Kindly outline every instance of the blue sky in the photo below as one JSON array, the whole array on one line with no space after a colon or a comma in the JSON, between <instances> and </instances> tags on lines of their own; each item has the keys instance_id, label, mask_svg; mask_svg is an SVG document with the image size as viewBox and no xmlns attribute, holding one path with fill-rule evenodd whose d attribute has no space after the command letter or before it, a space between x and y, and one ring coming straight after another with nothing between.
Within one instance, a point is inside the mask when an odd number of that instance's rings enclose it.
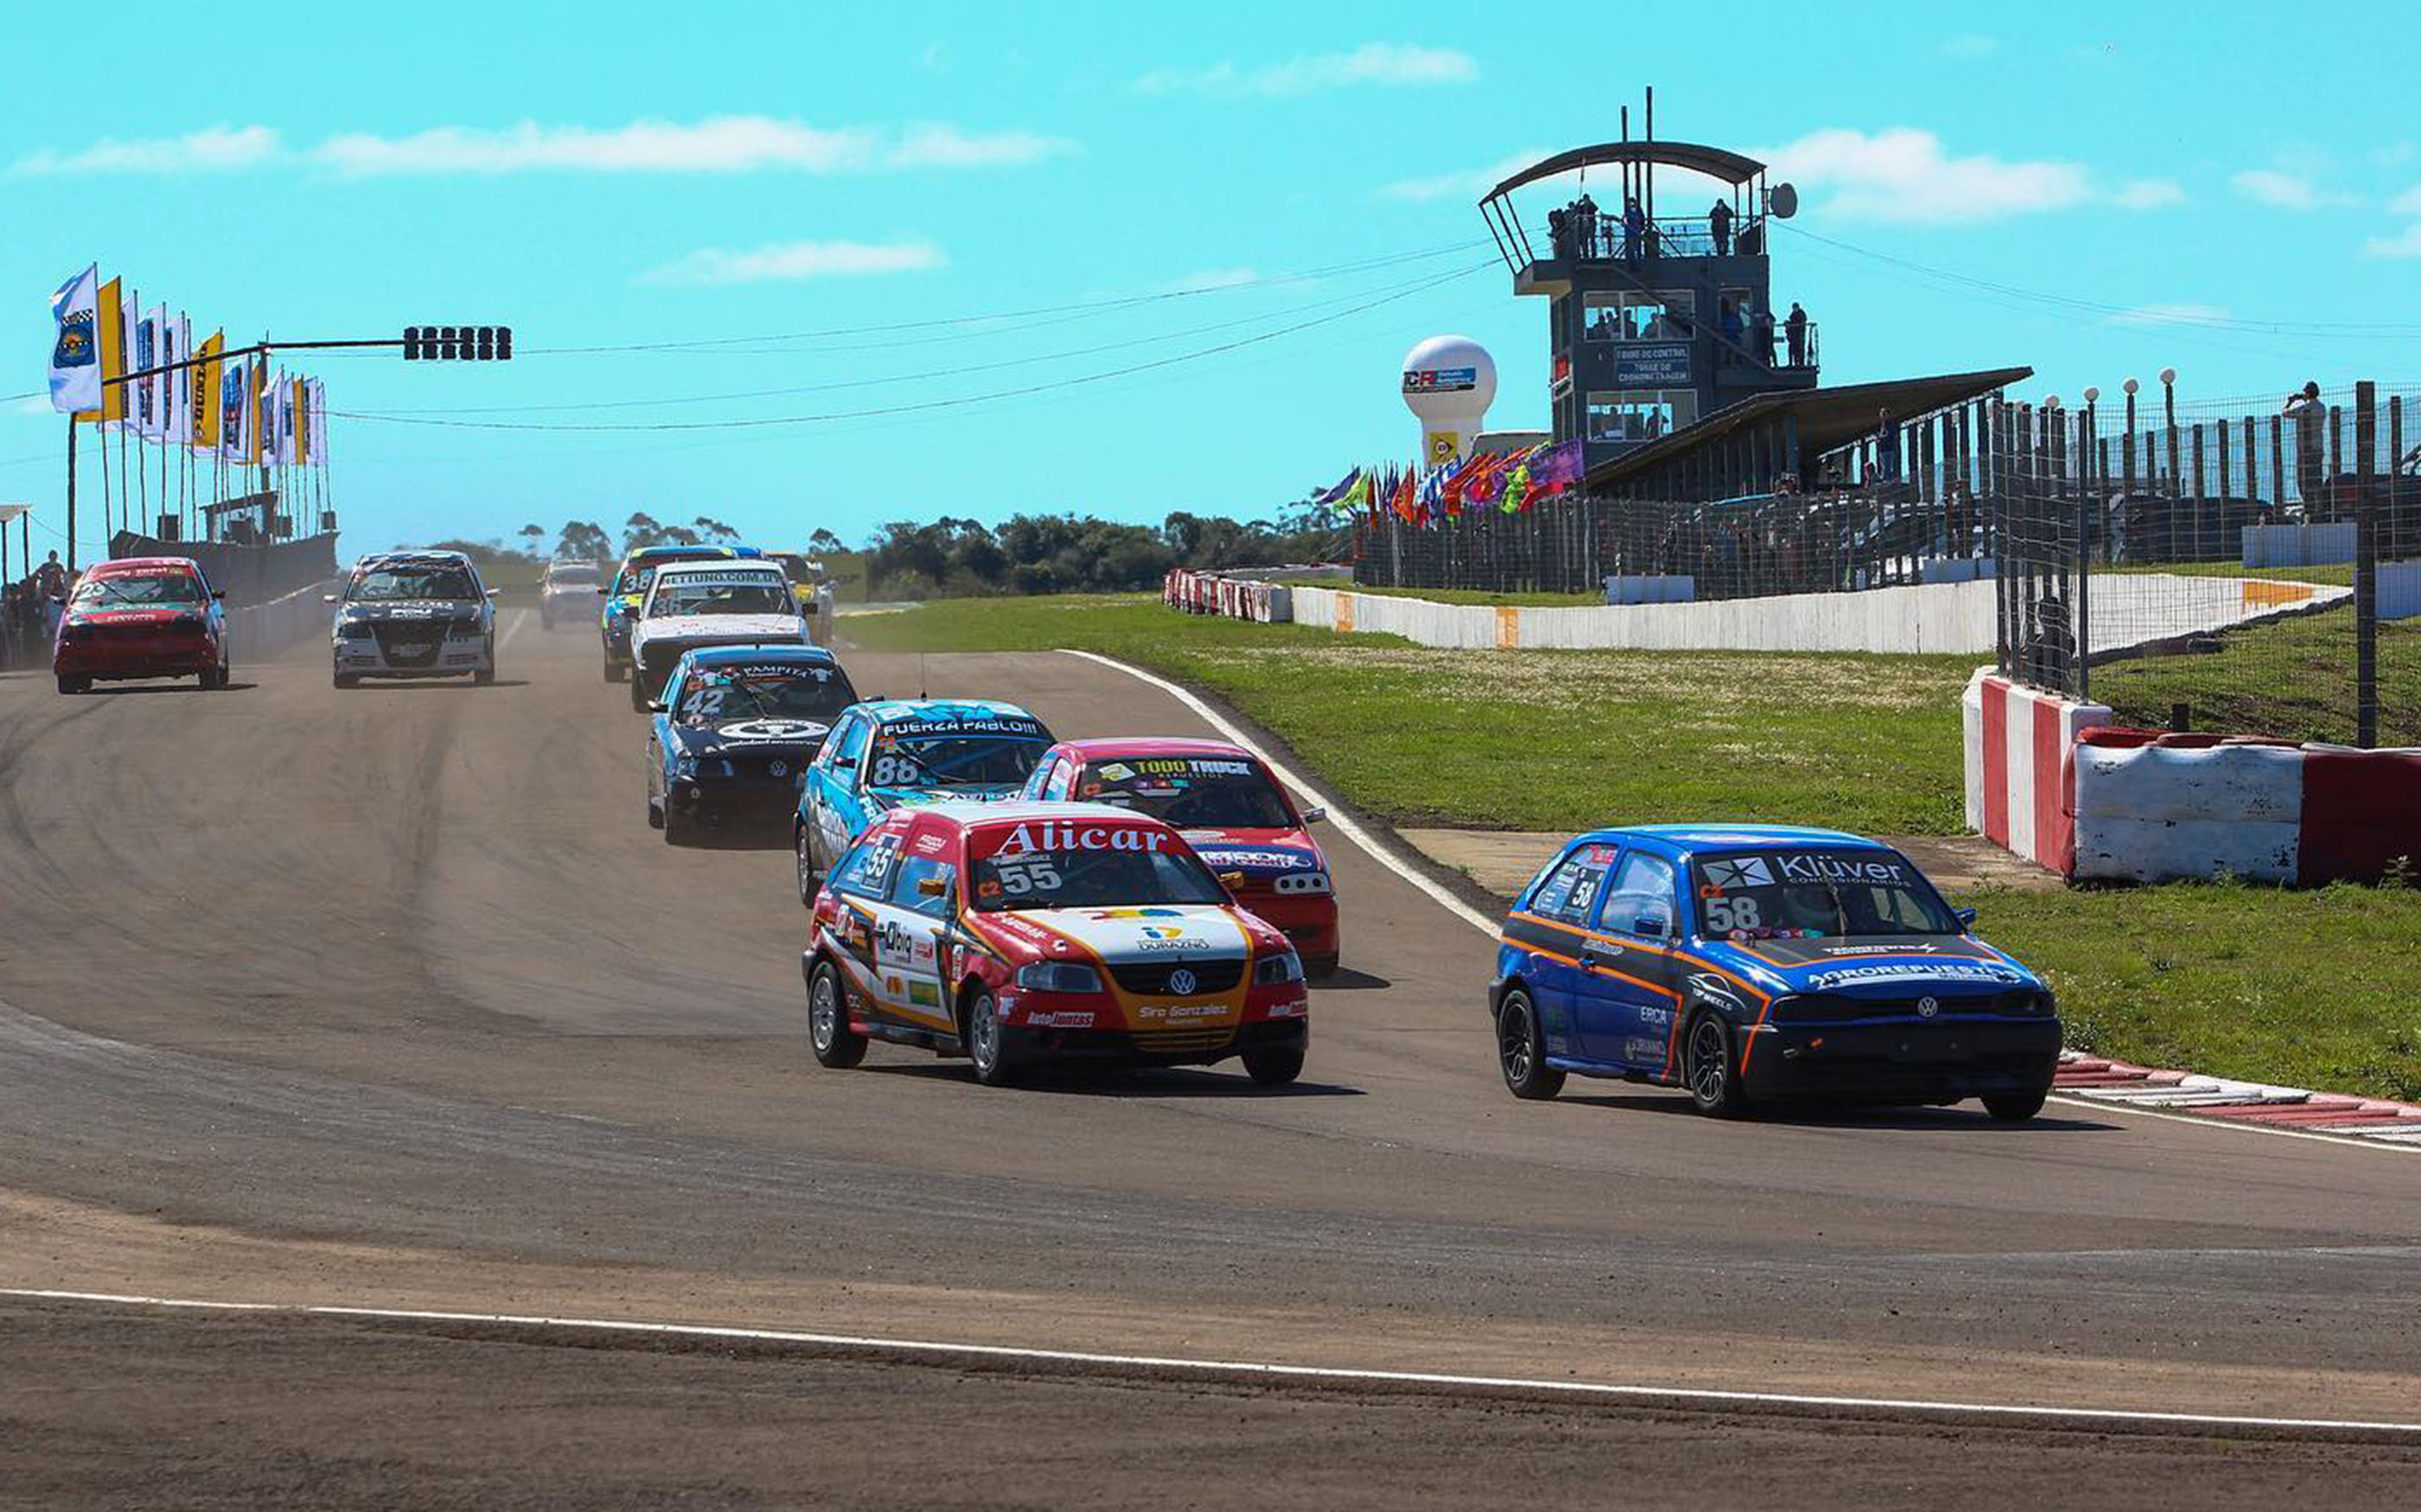
<instances>
[{"instance_id":1,"label":"blue sky","mask_svg":"<svg viewBox=\"0 0 2421 1512\"><path fill-rule=\"evenodd\" d=\"M1805 205L1774 251L1776 298L1801 300L1823 327L1827 382L2025 362L2060 393L2177 366L2185 396L2274 396L2305 380L2408 379L2421 363L2421 129L2410 122L2413 28L2397 8L2341 5L2300 21L2272 6L2029 10L2023 30L1930 5L1736 7L1722 29L1683 7L1668 27L1603 19L1554 38L1461 5L1168 7L639 7L424 3L382 8L252 4L239 28L205 7L131 4L117 13L158 70L85 78L100 50L19 51L0 100L0 350L19 353L0 396L40 388L52 288L89 260L236 336L388 335L414 321L512 323L523 357L499 367L406 366L391 353L322 357L348 551L580 518L716 516L773 545L824 525L852 539L885 519L1071 508L1152 522L1173 508L1258 514L1360 460L1412 453L1417 432L1395 390L1398 358L1423 335L1457 330L1489 345L1504 378L1492 426L1545 424L1544 309L1513 297L1472 202L1509 164L1617 132L1617 110L1654 84L1662 132L1767 155ZM60 523L62 427L40 401L0 401L0 496ZM351 417L403 414L487 424L628 426L847 417L692 430L504 430Z\"/></svg>"}]
</instances>

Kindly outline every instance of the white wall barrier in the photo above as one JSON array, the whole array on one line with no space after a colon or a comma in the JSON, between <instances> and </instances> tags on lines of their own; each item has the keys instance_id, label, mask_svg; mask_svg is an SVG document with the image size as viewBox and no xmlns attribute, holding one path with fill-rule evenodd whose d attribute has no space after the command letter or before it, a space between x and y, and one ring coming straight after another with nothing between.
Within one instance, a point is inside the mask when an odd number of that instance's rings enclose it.
<instances>
[{"instance_id":1,"label":"white wall barrier","mask_svg":"<svg viewBox=\"0 0 2421 1512\"><path fill-rule=\"evenodd\" d=\"M1170 570L1164 579L1164 602L1189 613L1215 615L1264 622L1288 622L1292 616L1292 589L1287 585L1179 569Z\"/></svg>"},{"instance_id":2,"label":"white wall barrier","mask_svg":"<svg viewBox=\"0 0 2421 1512\"><path fill-rule=\"evenodd\" d=\"M1961 701L1967 825L2022 858L2064 875L2070 869L2075 825L2066 799L2066 758L2081 733L2111 722L2108 707L2065 699L2016 683L1987 667L1974 674Z\"/></svg>"},{"instance_id":3,"label":"white wall barrier","mask_svg":"<svg viewBox=\"0 0 2421 1512\"><path fill-rule=\"evenodd\" d=\"M315 585L264 603L226 611L230 659L237 665L266 660L316 635L327 636L332 623L332 612L322 596L339 586L338 579Z\"/></svg>"},{"instance_id":4,"label":"white wall barrier","mask_svg":"<svg viewBox=\"0 0 2421 1512\"><path fill-rule=\"evenodd\" d=\"M2241 527L2241 563L2246 569L2269 569L2352 562L2356 552L2356 525L2352 521L2309 524L2283 525L2248 525Z\"/></svg>"}]
</instances>

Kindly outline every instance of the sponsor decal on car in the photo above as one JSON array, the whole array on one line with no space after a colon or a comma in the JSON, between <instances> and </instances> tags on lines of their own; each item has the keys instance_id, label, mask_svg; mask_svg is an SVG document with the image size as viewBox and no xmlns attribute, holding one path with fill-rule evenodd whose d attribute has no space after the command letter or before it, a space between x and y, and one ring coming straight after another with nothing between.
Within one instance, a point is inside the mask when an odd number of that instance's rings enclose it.
<instances>
[{"instance_id":1,"label":"sponsor decal on car","mask_svg":"<svg viewBox=\"0 0 2421 1512\"><path fill-rule=\"evenodd\" d=\"M1026 1022L1030 1027L1073 1029L1091 1028L1095 1021L1096 1016L1093 1010L1057 1010L1031 1012L1026 1017Z\"/></svg>"},{"instance_id":2,"label":"sponsor decal on car","mask_svg":"<svg viewBox=\"0 0 2421 1512\"><path fill-rule=\"evenodd\" d=\"M1808 980L1818 990L1866 983L1937 980L1987 983L1996 985L2022 985L2027 978L2016 969L1984 962L1942 960L1900 965L1881 963L1813 973Z\"/></svg>"}]
</instances>

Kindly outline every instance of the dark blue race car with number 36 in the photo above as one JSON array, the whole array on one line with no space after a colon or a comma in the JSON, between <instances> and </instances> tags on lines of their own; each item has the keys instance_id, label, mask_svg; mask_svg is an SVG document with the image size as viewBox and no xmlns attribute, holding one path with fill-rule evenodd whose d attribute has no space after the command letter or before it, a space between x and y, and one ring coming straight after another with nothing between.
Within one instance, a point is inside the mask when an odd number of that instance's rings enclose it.
<instances>
[{"instance_id":1,"label":"dark blue race car with number 36","mask_svg":"<svg viewBox=\"0 0 2421 1512\"><path fill-rule=\"evenodd\" d=\"M1952 909L1909 859L1882 843L1837 832L1776 826L1653 825L1598 831L1576 837L1528 884L1504 927L1490 1000L1502 1074L1517 1098L1553 1098L1570 1073L1684 1087L1701 1112L1736 1117L1756 1102L1812 1099L1888 1104L1947 1103L1978 1097L1994 1119L2022 1122L2040 1110L2051 1084L2062 1037L2052 994L2033 973L1970 932L1974 911Z\"/></svg>"}]
</instances>

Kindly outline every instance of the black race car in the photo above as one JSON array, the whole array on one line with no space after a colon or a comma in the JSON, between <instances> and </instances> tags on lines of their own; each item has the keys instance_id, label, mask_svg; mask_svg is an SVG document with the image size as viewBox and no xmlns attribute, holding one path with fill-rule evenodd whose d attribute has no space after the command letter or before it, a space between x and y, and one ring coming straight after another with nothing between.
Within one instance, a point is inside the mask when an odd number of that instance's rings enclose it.
<instances>
[{"instance_id":1,"label":"black race car","mask_svg":"<svg viewBox=\"0 0 2421 1512\"><path fill-rule=\"evenodd\" d=\"M780 833L795 812L801 780L841 712L859 699L847 675L829 649L806 646L704 647L684 653L670 673L661 698L649 703L648 818L672 843L679 843L706 824Z\"/></svg>"}]
</instances>

